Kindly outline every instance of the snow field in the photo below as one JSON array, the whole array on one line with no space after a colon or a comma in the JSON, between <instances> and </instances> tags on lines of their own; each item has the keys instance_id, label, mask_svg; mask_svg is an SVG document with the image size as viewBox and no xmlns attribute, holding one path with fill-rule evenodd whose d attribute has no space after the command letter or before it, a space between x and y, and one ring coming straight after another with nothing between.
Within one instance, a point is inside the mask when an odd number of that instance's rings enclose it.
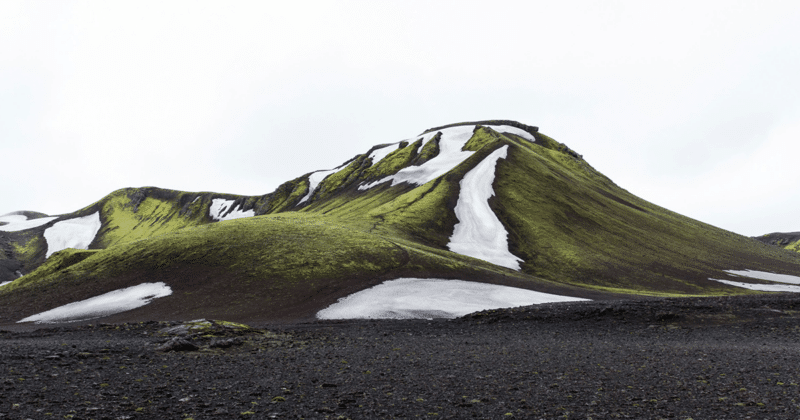
<instances>
[{"instance_id":1,"label":"snow field","mask_svg":"<svg viewBox=\"0 0 800 420\"><path fill-rule=\"evenodd\" d=\"M58 217L46 217L34 219L28 219L26 215L11 214L0 216L0 222L5 222L5 225L0 225L0 231L13 232L25 230L41 226L50 222L51 221L56 219Z\"/></svg>"},{"instance_id":2,"label":"snow field","mask_svg":"<svg viewBox=\"0 0 800 420\"><path fill-rule=\"evenodd\" d=\"M751 278L776 282L781 284L761 284L741 282L727 280L715 279L711 278L711 280L738 287L745 288L751 290L773 292L791 292L800 293L800 277L790 275L778 274L766 272L750 270L723 270L726 272L739 277Z\"/></svg>"},{"instance_id":3,"label":"snow field","mask_svg":"<svg viewBox=\"0 0 800 420\"><path fill-rule=\"evenodd\" d=\"M495 176L495 167L498 159L506 159L508 147L507 145L494 151L475 167L466 174L460 182L460 191L458 200L454 210L459 221L455 226L448 247L451 251L483 260L498 265L516 270L520 269L520 259L508 251L507 231L490 207L488 201L494 194L492 186Z\"/></svg>"},{"instance_id":4,"label":"snow field","mask_svg":"<svg viewBox=\"0 0 800 420\"><path fill-rule=\"evenodd\" d=\"M237 219L241 218L252 217L255 215L254 210L242 211L238 205L229 212L231 213L225 214L231 207L236 200L229 200L218 198L212 200L212 204L209 207L209 216L216 221L221 221Z\"/></svg>"},{"instance_id":5,"label":"snow field","mask_svg":"<svg viewBox=\"0 0 800 420\"><path fill-rule=\"evenodd\" d=\"M84 249L88 249L88 247L94 239L101 226L99 212L95 212L94 214L87 216L60 221L44 231L43 235L47 243L47 247L46 259L54 253L67 248Z\"/></svg>"},{"instance_id":6,"label":"snow field","mask_svg":"<svg viewBox=\"0 0 800 420\"><path fill-rule=\"evenodd\" d=\"M146 283L113 291L81 301L75 302L34 315L18 321L18 323L27 322L46 323L73 322L113 315L140 307L150 303L153 299L168 296L172 294L171 288L161 281L157 283Z\"/></svg>"},{"instance_id":7,"label":"snow field","mask_svg":"<svg viewBox=\"0 0 800 420\"><path fill-rule=\"evenodd\" d=\"M411 319L454 318L478 311L554 302L582 301L586 299L543 293L517 288L459 280L402 278L394 280L386 281L381 284L342 298L336 303L316 313L318 319Z\"/></svg>"}]
</instances>

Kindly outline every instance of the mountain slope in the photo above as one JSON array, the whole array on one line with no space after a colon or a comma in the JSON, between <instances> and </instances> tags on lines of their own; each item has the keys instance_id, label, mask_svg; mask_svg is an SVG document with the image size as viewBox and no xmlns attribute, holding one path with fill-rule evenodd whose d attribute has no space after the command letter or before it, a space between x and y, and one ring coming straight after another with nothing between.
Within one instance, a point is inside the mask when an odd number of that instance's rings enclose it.
<instances>
[{"instance_id":1,"label":"mountain slope","mask_svg":"<svg viewBox=\"0 0 800 420\"><path fill-rule=\"evenodd\" d=\"M800 256L693 220L635 197L592 168L580 155L530 126L511 121L484 121L436 127L404 141L378 145L331 170L317 171L287 182L268 195L250 197L206 192L196 193L147 188L120 190L77 212L44 220L40 226L14 231L12 226L33 221L17 217L0 228L2 281L14 281L0 288L0 323L10 322L54 307L145 282L165 282L175 293L109 319L191 318L212 317L243 321L309 318L338 299L390 279L402 277L431 277L479 281L571 296L598 299L631 295L741 294L754 292L708 279L737 278L724 270L758 270L800 275ZM76 237L88 237L92 240L72 242L88 251L64 249ZM457 228L467 232L466 236L454 235ZM15 270L28 275L16 280Z\"/></svg>"}]
</instances>

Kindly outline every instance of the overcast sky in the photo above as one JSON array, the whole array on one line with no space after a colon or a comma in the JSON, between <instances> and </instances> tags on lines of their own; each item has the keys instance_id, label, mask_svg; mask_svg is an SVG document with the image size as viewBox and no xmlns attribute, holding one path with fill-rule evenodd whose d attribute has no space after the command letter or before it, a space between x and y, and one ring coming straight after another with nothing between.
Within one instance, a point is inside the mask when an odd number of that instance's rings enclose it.
<instances>
[{"instance_id":1,"label":"overcast sky","mask_svg":"<svg viewBox=\"0 0 800 420\"><path fill-rule=\"evenodd\" d=\"M259 195L273 191L279 184L314 170L332 168L375 144L399 141L434 126L479 119L512 119L540 127L540 131L569 146L623 188L654 203L718 227L751 236L777 231L800 231L800 1L541 2L395 1L126 2L0 1L0 214L25 209L55 215L75 211L122 187L152 186L183 190Z\"/></svg>"}]
</instances>

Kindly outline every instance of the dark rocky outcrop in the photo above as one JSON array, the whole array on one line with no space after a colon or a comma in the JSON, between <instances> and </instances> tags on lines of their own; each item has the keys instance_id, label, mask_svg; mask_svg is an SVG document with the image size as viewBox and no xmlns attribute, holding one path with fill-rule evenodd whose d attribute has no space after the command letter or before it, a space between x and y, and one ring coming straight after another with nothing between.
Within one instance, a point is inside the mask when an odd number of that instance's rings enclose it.
<instances>
[{"instance_id":1,"label":"dark rocky outcrop","mask_svg":"<svg viewBox=\"0 0 800 420\"><path fill-rule=\"evenodd\" d=\"M777 232L755 237L753 238L757 240L770 245L776 245L774 246L784 247L795 242L800 241L800 232L793 232L785 233Z\"/></svg>"}]
</instances>

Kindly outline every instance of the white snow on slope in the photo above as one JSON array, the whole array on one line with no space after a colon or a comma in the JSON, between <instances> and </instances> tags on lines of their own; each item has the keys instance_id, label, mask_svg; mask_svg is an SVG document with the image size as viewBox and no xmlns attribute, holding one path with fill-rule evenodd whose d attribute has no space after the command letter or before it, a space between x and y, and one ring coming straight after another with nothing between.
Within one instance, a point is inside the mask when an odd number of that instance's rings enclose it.
<instances>
[{"instance_id":1,"label":"white snow on slope","mask_svg":"<svg viewBox=\"0 0 800 420\"><path fill-rule=\"evenodd\" d=\"M7 281L3 282L0 282L0 287L4 286L11 283L13 281Z\"/></svg>"},{"instance_id":2,"label":"white snow on slope","mask_svg":"<svg viewBox=\"0 0 800 420\"><path fill-rule=\"evenodd\" d=\"M359 186L358 190L365 190L391 180L391 187L403 182L421 185L435 179L453 169L475 153L471 151L463 151L462 149L472 136L476 125L467 125L446 128L441 130L431 132L407 141L411 142L419 138L423 139L420 149L439 132L443 133L439 144L440 150L437 156L421 165L417 166L411 166L404 168L397 173L368 184ZM498 132L516 134L530 141L536 140L531 134L518 128L506 125L499 126L487 126Z\"/></svg>"},{"instance_id":3,"label":"white snow on slope","mask_svg":"<svg viewBox=\"0 0 800 420\"><path fill-rule=\"evenodd\" d=\"M727 280L713 279L709 279L733 286L744 288L752 290L772 292L791 292L800 293L800 286L783 284L760 284L739 282Z\"/></svg>"},{"instance_id":4,"label":"white snow on slope","mask_svg":"<svg viewBox=\"0 0 800 420\"><path fill-rule=\"evenodd\" d=\"M225 214L233 204L235 200L229 200L219 198L211 200L213 201L209 208L209 215L216 221L221 221L237 219L241 218L252 217L255 215L254 210L242 211L238 205L229 213Z\"/></svg>"},{"instance_id":5,"label":"white snow on slope","mask_svg":"<svg viewBox=\"0 0 800 420\"><path fill-rule=\"evenodd\" d=\"M740 276L760 279L762 280L773 281L783 283L796 284L800 285L800 277L791 275L778 274L767 272L748 270L724 270L728 273L738 276Z\"/></svg>"},{"instance_id":6,"label":"white snow on slope","mask_svg":"<svg viewBox=\"0 0 800 420\"><path fill-rule=\"evenodd\" d=\"M778 274L766 272L750 270L725 270L726 272L739 277L751 278L776 282L781 284L746 283L728 280L714 279L709 279L733 286L759 291L776 292L791 292L800 293L800 277L790 275Z\"/></svg>"},{"instance_id":7,"label":"white snow on slope","mask_svg":"<svg viewBox=\"0 0 800 420\"><path fill-rule=\"evenodd\" d=\"M95 212L94 214L87 216L60 221L44 231L44 236L48 245L46 259L54 253L67 248L84 249L88 249L88 247L94 239L101 226L99 212Z\"/></svg>"},{"instance_id":8,"label":"white snow on slope","mask_svg":"<svg viewBox=\"0 0 800 420\"><path fill-rule=\"evenodd\" d=\"M458 280L406 278L387 281L368 289L353 294L341 299L336 303L316 313L318 319L377 319L454 318L478 311L554 302L582 301L586 299L542 293L518 288Z\"/></svg>"},{"instance_id":9,"label":"white snow on slope","mask_svg":"<svg viewBox=\"0 0 800 420\"><path fill-rule=\"evenodd\" d=\"M5 222L5 225L0 225L0 231L10 232L14 232L38 227L48 223L51 221L56 219L58 217L45 217L33 219L28 219L26 215L12 214L7 214L9 215L0 216L0 222Z\"/></svg>"},{"instance_id":10,"label":"white snow on slope","mask_svg":"<svg viewBox=\"0 0 800 420\"><path fill-rule=\"evenodd\" d=\"M488 126L500 133L508 133L517 135L523 138L532 142L535 142L535 137L531 134L526 131L516 127L505 125L499 126Z\"/></svg>"},{"instance_id":11,"label":"white snow on slope","mask_svg":"<svg viewBox=\"0 0 800 420\"><path fill-rule=\"evenodd\" d=\"M18 323L27 322L46 323L73 322L107 316L127 311L146 305L154 299L171 295L173 290L163 282L156 283L144 283L139 285L113 291L81 301L75 302L22 319Z\"/></svg>"},{"instance_id":12,"label":"white snow on slope","mask_svg":"<svg viewBox=\"0 0 800 420\"><path fill-rule=\"evenodd\" d=\"M313 194L316 190L319 185L326 177L335 173L347 167L350 163L347 163L331 170L325 170L317 171L311 174L308 179L309 184L309 188L307 193L298 203L298 205L303 203L307 201Z\"/></svg>"},{"instance_id":13,"label":"white snow on slope","mask_svg":"<svg viewBox=\"0 0 800 420\"><path fill-rule=\"evenodd\" d=\"M438 155L421 165L417 166L410 166L402 169L395 174L365 185L359 186L359 190L365 190L385 182L392 181L392 186L405 182L421 185L433 180L451 170L471 156L474 152L461 150L471 137L475 126L470 126L453 127L441 130L442 136L439 143L440 150ZM421 148L435 136L437 132L431 132L422 136L423 140Z\"/></svg>"},{"instance_id":14,"label":"white snow on slope","mask_svg":"<svg viewBox=\"0 0 800 420\"><path fill-rule=\"evenodd\" d=\"M369 156L371 163L373 166L380 162L384 158L390 154L398 149L399 143L395 144L391 144L387 146L374 150Z\"/></svg>"},{"instance_id":15,"label":"white snow on slope","mask_svg":"<svg viewBox=\"0 0 800 420\"><path fill-rule=\"evenodd\" d=\"M448 247L451 251L483 260L498 265L516 270L520 270L520 259L508 251L507 231L490 207L488 201L494 194L492 186L495 176L495 167L498 159L507 157L508 145L494 151L475 167L467 173L460 182L460 191L458 201L454 210L459 221L455 226Z\"/></svg>"}]
</instances>

